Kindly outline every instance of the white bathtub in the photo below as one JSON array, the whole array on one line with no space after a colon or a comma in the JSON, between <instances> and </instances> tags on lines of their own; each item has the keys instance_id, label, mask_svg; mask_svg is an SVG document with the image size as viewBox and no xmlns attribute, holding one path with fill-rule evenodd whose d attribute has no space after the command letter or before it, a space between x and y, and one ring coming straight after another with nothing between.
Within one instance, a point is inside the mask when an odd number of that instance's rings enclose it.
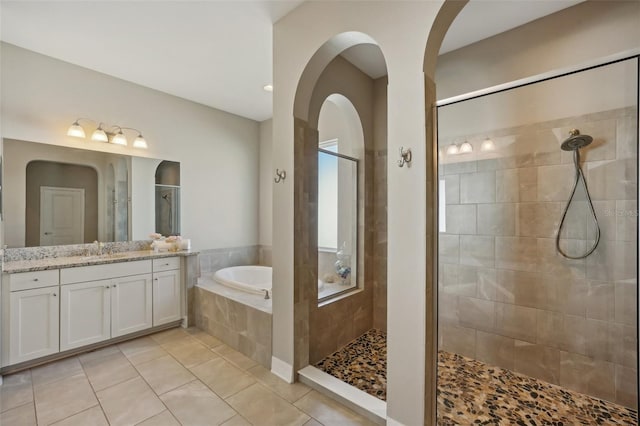
<instances>
[{"instance_id":1,"label":"white bathtub","mask_svg":"<svg viewBox=\"0 0 640 426\"><path fill-rule=\"evenodd\" d=\"M238 266L221 269L216 272L213 277L216 282L225 286L237 289L249 293L265 295L268 290L270 297L272 290L272 267L250 265L248 266ZM323 288L324 284L321 280L318 280L318 289Z\"/></svg>"},{"instance_id":2,"label":"white bathtub","mask_svg":"<svg viewBox=\"0 0 640 426\"><path fill-rule=\"evenodd\" d=\"M272 284L272 268L270 267L249 265L251 266L242 266L230 267L218 270L214 275L214 280L223 285L250 293L260 294L264 295L266 290L271 294Z\"/></svg>"}]
</instances>

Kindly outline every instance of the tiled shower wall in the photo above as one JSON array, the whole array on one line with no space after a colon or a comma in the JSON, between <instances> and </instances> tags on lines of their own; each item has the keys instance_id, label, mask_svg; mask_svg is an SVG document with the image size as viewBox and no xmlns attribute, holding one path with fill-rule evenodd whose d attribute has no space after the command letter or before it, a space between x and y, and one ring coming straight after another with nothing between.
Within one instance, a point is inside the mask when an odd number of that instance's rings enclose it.
<instances>
[{"instance_id":1,"label":"tiled shower wall","mask_svg":"<svg viewBox=\"0 0 640 426\"><path fill-rule=\"evenodd\" d=\"M439 348L460 354L630 407L637 407L637 312L637 115L636 108L625 108L467 136L474 147L474 154L440 155L440 179L445 181L446 230L439 238ZM571 127L594 137L594 143L581 151L583 167L601 229L601 241L595 252L584 260L569 260L560 256L555 250L555 236L575 178L571 153L559 150ZM574 256L591 245L594 232L583 192L579 191L577 203L571 208L561 246ZM493 153L479 153L480 144L489 135L498 147ZM452 141L439 140L441 152Z\"/></svg>"}]
</instances>

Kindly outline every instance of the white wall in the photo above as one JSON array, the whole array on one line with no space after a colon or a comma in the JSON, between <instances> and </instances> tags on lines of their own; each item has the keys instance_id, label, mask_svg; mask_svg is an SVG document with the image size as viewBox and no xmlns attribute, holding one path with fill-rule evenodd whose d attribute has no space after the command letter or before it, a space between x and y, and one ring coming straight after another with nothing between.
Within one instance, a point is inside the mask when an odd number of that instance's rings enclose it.
<instances>
[{"instance_id":1,"label":"white wall","mask_svg":"<svg viewBox=\"0 0 640 426\"><path fill-rule=\"evenodd\" d=\"M280 166L273 164L272 155L273 144L272 141L272 120L270 119L260 123L259 129L260 133L259 142L259 186L260 190L259 201L259 244L263 246L272 246L272 216L273 188L275 173L275 169ZM291 170L289 176L294 176Z\"/></svg>"},{"instance_id":2,"label":"white wall","mask_svg":"<svg viewBox=\"0 0 640 426\"><path fill-rule=\"evenodd\" d=\"M640 2L636 1L587 1L514 29L442 55L438 59L436 71L437 97L442 99L553 70L581 63L596 58L639 47L640 33Z\"/></svg>"},{"instance_id":3,"label":"white wall","mask_svg":"<svg viewBox=\"0 0 640 426\"><path fill-rule=\"evenodd\" d=\"M306 2L275 24L274 31L274 111L274 162L289 170L293 170L293 106L297 85L310 58L323 44L337 34L349 31L362 31L377 41L385 58L389 75L388 107L389 111L389 152L397 152L400 145L413 148L414 161L411 168L395 167L396 156L389 156L388 249L389 253L388 372L388 416L404 424L422 424L424 407L425 297L426 262L425 257L426 212L425 187L426 175L425 156L424 79L422 70L423 58L429 29L441 2L364 2ZM293 322L293 181L274 187L273 248L274 283L274 331L273 352L276 359L292 364L294 347Z\"/></svg>"},{"instance_id":4,"label":"white wall","mask_svg":"<svg viewBox=\"0 0 640 426\"><path fill-rule=\"evenodd\" d=\"M258 149L259 127L257 122L214 109L3 43L1 49L2 117L1 121L2 137L44 143L177 161L181 162L181 206L183 235L192 239L194 249L205 249L253 245L258 243ZM78 117L87 117L113 124L141 129L149 144L149 150L145 151L77 139L66 136L67 127Z\"/></svg>"}]
</instances>

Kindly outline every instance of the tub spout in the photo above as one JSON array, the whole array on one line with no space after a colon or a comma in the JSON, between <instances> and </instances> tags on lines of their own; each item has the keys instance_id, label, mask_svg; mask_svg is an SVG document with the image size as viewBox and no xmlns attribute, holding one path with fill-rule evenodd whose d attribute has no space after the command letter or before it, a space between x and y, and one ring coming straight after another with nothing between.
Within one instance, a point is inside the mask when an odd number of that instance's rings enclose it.
<instances>
[{"instance_id":1,"label":"tub spout","mask_svg":"<svg viewBox=\"0 0 640 426\"><path fill-rule=\"evenodd\" d=\"M265 290L264 289L265 293L264 299L266 300L270 299L269 290Z\"/></svg>"}]
</instances>

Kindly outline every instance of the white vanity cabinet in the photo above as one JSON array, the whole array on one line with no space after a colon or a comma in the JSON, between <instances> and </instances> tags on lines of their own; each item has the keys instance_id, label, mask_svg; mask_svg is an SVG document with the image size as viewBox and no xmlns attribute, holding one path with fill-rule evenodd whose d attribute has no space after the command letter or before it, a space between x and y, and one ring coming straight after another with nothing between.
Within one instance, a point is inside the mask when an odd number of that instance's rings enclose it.
<instances>
[{"instance_id":1,"label":"white vanity cabinet","mask_svg":"<svg viewBox=\"0 0 640 426\"><path fill-rule=\"evenodd\" d=\"M181 283L180 258L176 257L153 259L153 326L156 326L179 320L181 319Z\"/></svg>"},{"instance_id":2,"label":"white vanity cabinet","mask_svg":"<svg viewBox=\"0 0 640 426\"><path fill-rule=\"evenodd\" d=\"M58 270L54 274L56 278L53 286L49 286L24 289L24 274L16 274L9 277L10 287L21 289L9 292L9 307L8 311L9 333L9 364L15 364L59 352L59 288L57 280ZM29 275L30 280L36 278L33 284L47 283L52 284L41 277L52 274L24 273ZM15 285L21 281L21 285Z\"/></svg>"},{"instance_id":3,"label":"white vanity cabinet","mask_svg":"<svg viewBox=\"0 0 640 426\"><path fill-rule=\"evenodd\" d=\"M99 342L152 327L152 314L153 310L152 299L151 260L138 261L64 269L61 270L60 351L67 350ZM98 277L104 279L94 280Z\"/></svg>"},{"instance_id":4,"label":"white vanity cabinet","mask_svg":"<svg viewBox=\"0 0 640 426\"><path fill-rule=\"evenodd\" d=\"M169 326L182 320L184 296L182 285L181 257L177 256L139 260L121 260L109 263L75 267L65 264L54 269L25 272L6 272L2 275L0 321L1 336L0 355L2 370L10 366L67 351L80 352L83 347L97 347L100 342L107 342L112 339L143 332L165 324Z\"/></svg>"}]
</instances>

